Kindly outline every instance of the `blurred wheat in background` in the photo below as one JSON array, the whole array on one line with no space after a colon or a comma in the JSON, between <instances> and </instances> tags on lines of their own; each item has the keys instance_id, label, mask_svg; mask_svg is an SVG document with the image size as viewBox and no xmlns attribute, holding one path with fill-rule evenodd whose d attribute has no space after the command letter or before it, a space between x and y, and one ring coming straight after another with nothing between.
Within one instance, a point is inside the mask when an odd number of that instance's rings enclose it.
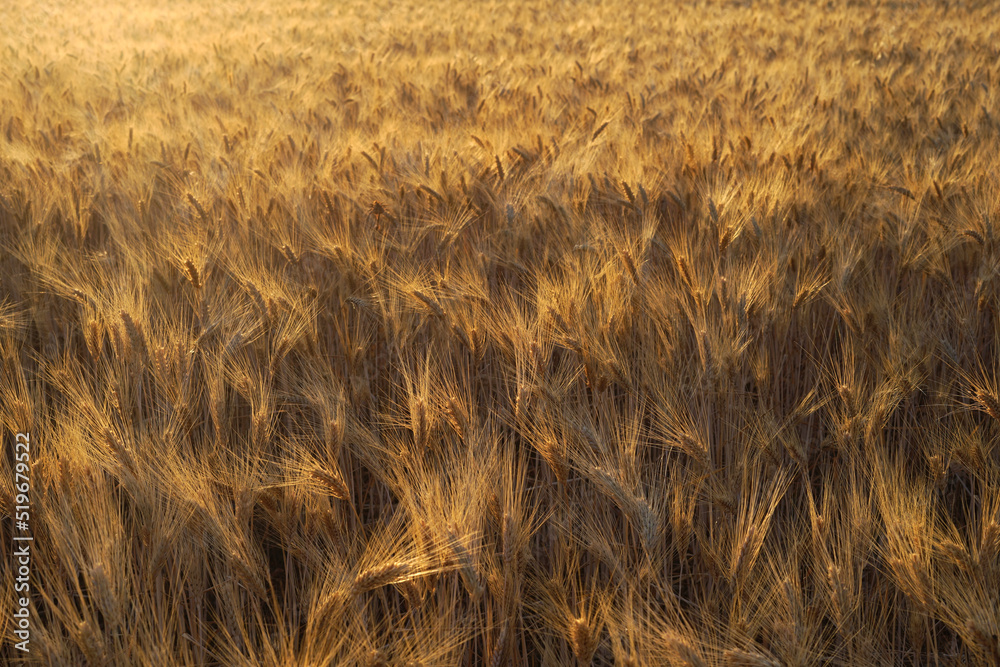
<instances>
[{"instance_id":1,"label":"blurred wheat in background","mask_svg":"<svg viewBox=\"0 0 1000 667\"><path fill-rule=\"evenodd\" d=\"M37 665L1000 665L1000 332L1000 14L992 2L668 3L586 2L285 2L9 2L0 12L0 416L4 445L0 542L11 545L12 434L32 430L34 527L32 653L12 648L13 562L4 546L0 660Z\"/></svg>"}]
</instances>

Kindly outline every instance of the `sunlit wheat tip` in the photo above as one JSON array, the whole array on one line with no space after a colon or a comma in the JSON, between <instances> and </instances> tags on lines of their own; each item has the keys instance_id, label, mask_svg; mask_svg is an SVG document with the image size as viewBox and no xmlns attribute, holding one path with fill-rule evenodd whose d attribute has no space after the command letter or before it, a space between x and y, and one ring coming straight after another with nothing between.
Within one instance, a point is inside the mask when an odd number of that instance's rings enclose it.
<instances>
[{"instance_id":1,"label":"sunlit wheat tip","mask_svg":"<svg viewBox=\"0 0 1000 667\"><path fill-rule=\"evenodd\" d=\"M410 565L401 561L394 561L370 568L360 573L355 579L352 585L352 594L357 595L403 580L410 572Z\"/></svg>"},{"instance_id":2,"label":"sunlit wheat tip","mask_svg":"<svg viewBox=\"0 0 1000 667\"><path fill-rule=\"evenodd\" d=\"M312 470L310 474L313 480L317 483L330 495L340 500L347 501L350 499L350 494L346 485L339 476L317 468Z\"/></svg>"},{"instance_id":3,"label":"sunlit wheat tip","mask_svg":"<svg viewBox=\"0 0 1000 667\"><path fill-rule=\"evenodd\" d=\"M185 265L186 273L189 280L195 289L197 290L201 288L201 282L198 270L194 263L191 259L185 259Z\"/></svg>"},{"instance_id":4,"label":"sunlit wheat tip","mask_svg":"<svg viewBox=\"0 0 1000 667\"><path fill-rule=\"evenodd\" d=\"M981 246L985 246L985 240L983 236L976 230L969 229L964 231L961 233L973 239Z\"/></svg>"}]
</instances>

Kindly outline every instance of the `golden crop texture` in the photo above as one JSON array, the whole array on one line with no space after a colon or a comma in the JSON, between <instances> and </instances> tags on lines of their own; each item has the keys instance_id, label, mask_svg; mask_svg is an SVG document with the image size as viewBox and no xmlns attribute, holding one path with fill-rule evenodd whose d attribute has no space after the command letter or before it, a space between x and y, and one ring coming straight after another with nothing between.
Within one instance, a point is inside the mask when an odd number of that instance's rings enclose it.
<instances>
[{"instance_id":1,"label":"golden crop texture","mask_svg":"<svg viewBox=\"0 0 1000 667\"><path fill-rule=\"evenodd\" d=\"M911 665L1000 665L1000 12L994 2L494 2L314 2L75 2L57 0L0 7L0 501L0 542L12 544L13 434L32 433L32 653L13 648L14 559L0 559L0 660L35 665Z\"/></svg>"}]
</instances>

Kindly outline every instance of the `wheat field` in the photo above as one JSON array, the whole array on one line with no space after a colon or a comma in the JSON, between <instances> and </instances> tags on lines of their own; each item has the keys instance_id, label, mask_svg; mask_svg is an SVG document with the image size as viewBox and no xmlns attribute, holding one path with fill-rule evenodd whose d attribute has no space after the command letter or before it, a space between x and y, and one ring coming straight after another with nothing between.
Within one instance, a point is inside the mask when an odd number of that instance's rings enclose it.
<instances>
[{"instance_id":1,"label":"wheat field","mask_svg":"<svg viewBox=\"0 0 1000 667\"><path fill-rule=\"evenodd\" d=\"M476 665L1000 665L1000 12L993 2L476 2L74 2L54 0L0 7L0 461L1 663L35 665L399 666ZM31 433L30 653L16 648L15 461L15 433Z\"/></svg>"}]
</instances>

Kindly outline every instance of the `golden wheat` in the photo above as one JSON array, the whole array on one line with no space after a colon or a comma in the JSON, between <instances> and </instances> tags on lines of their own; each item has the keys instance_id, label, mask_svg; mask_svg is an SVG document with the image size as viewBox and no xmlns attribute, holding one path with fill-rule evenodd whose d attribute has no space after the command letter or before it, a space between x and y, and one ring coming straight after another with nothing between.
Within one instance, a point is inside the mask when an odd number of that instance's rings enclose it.
<instances>
[{"instance_id":1,"label":"golden wheat","mask_svg":"<svg viewBox=\"0 0 1000 667\"><path fill-rule=\"evenodd\" d=\"M711 3L697 2L341 3L335 11L319 0L241 3L70 2L5 4L0 104L0 416L5 445L31 431L32 653L23 656L4 635L2 664L337 665L559 665L998 664L1000 575L1000 253L1000 176L1000 7L986 0ZM0 456L0 539L12 542L17 463ZM0 582L14 586L16 562L2 558Z\"/></svg>"}]
</instances>

